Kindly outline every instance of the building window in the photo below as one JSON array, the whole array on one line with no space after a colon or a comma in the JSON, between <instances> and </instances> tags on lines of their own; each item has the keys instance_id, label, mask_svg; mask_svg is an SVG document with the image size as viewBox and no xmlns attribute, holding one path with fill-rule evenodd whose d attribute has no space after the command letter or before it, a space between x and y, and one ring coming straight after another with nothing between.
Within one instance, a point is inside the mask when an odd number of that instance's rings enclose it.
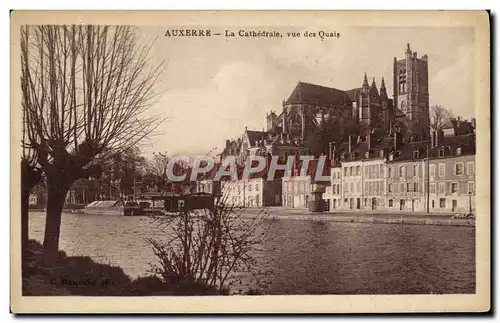
<instances>
[{"instance_id":1,"label":"building window","mask_svg":"<svg viewBox=\"0 0 500 323\"><path fill-rule=\"evenodd\" d=\"M350 184L350 191L351 193L354 192L354 184L352 181Z\"/></svg>"},{"instance_id":2,"label":"building window","mask_svg":"<svg viewBox=\"0 0 500 323\"><path fill-rule=\"evenodd\" d=\"M346 166L344 169L344 176L348 176L348 169Z\"/></svg>"},{"instance_id":3,"label":"building window","mask_svg":"<svg viewBox=\"0 0 500 323\"><path fill-rule=\"evenodd\" d=\"M400 166L399 171L399 177L405 177L406 169L406 167L404 166Z\"/></svg>"},{"instance_id":4,"label":"building window","mask_svg":"<svg viewBox=\"0 0 500 323\"><path fill-rule=\"evenodd\" d=\"M356 166L356 176L359 176L360 174L360 166Z\"/></svg>"},{"instance_id":5,"label":"building window","mask_svg":"<svg viewBox=\"0 0 500 323\"><path fill-rule=\"evenodd\" d=\"M400 186L400 191L401 193L405 192L405 188L404 183L401 183Z\"/></svg>"},{"instance_id":6,"label":"building window","mask_svg":"<svg viewBox=\"0 0 500 323\"><path fill-rule=\"evenodd\" d=\"M413 175L414 177L418 177L419 173L419 165L414 165L413 168Z\"/></svg>"},{"instance_id":7,"label":"building window","mask_svg":"<svg viewBox=\"0 0 500 323\"><path fill-rule=\"evenodd\" d=\"M354 169L352 165L350 168L349 175L352 176L353 176L353 171Z\"/></svg>"},{"instance_id":8,"label":"building window","mask_svg":"<svg viewBox=\"0 0 500 323\"><path fill-rule=\"evenodd\" d=\"M389 167L387 168L388 172L387 177L390 178L392 177L392 167Z\"/></svg>"},{"instance_id":9,"label":"building window","mask_svg":"<svg viewBox=\"0 0 500 323\"><path fill-rule=\"evenodd\" d=\"M436 185L437 184L434 183L430 184L430 192L431 194L435 194L436 192Z\"/></svg>"},{"instance_id":10,"label":"building window","mask_svg":"<svg viewBox=\"0 0 500 323\"><path fill-rule=\"evenodd\" d=\"M446 199L444 198L440 198L440 208L446 208Z\"/></svg>"},{"instance_id":11,"label":"building window","mask_svg":"<svg viewBox=\"0 0 500 323\"><path fill-rule=\"evenodd\" d=\"M393 200L391 199L389 199L388 204L389 207L393 207Z\"/></svg>"},{"instance_id":12,"label":"building window","mask_svg":"<svg viewBox=\"0 0 500 323\"><path fill-rule=\"evenodd\" d=\"M459 156L461 155L461 147L457 147L456 150L456 155Z\"/></svg>"},{"instance_id":13,"label":"building window","mask_svg":"<svg viewBox=\"0 0 500 323\"><path fill-rule=\"evenodd\" d=\"M392 191L392 183L389 183L388 186L388 192L391 193Z\"/></svg>"},{"instance_id":14,"label":"building window","mask_svg":"<svg viewBox=\"0 0 500 323\"><path fill-rule=\"evenodd\" d=\"M436 201L432 200L432 207L434 210L435 206L435 202Z\"/></svg>"},{"instance_id":15,"label":"building window","mask_svg":"<svg viewBox=\"0 0 500 323\"><path fill-rule=\"evenodd\" d=\"M255 184L255 190L258 191L259 189L259 184Z\"/></svg>"},{"instance_id":16,"label":"building window","mask_svg":"<svg viewBox=\"0 0 500 323\"><path fill-rule=\"evenodd\" d=\"M463 175L464 167L463 163L456 163L455 166L455 175L459 176Z\"/></svg>"},{"instance_id":17,"label":"building window","mask_svg":"<svg viewBox=\"0 0 500 323\"><path fill-rule=\"evenodd\" d=\"M468 193L473 194L475 193L475 182L471 182L473 181L469 182L468 183Z\"/></svg>"},{"instance_id":18,"label":"building window","mask_svg":"<svg viewBox=\"0 0 500 323\"><path fill-rule=\"evenodd\" d=\"M439 194L445 194L445 183L439 183Z\"/></svg>"},{"instance_id":19,"label":"building window","mask_svg":"<svg viewBox=\"0 0 500 323\"><path fill-rule=\"evenodd\" d=\"M252 186L250 183L248 186L248 191L252 191Z\"/></svg>"},{"instance_id":20,"label":"building window","mask_svg":"<svg viewBox=\"0 0 500 323\"><path fill-rule=\"evenodd\" d=\"M474 162L468 162L467 165L467 175L474 175Z\"/></svg>"},{"instance_id":21,"label":"building window","mask_svg":"<svg viewBox=\"0 0 500 323\"><path fill-rule=\"evenodd\" d=\"M438 156L440 157L444 157L444 149L440 149L438 152Z\"/></svg>"},{"instance_id":22,"label":"building window","mask_svg":"<svg viewBox=\"0 0 500 323\"><path fill-rule=\"evenodd\" d=\"M382 179L384 176L384 165L381 164L379 167L379 175Z\"/></svg>"},{"instance_id":23,"label":"building window","mask_svg":"<svg viewBox=\"0 0 500 323\"><path fill-rule=\"evenodd\" d=\"M435 176L435 165L433 164L434 165L429 165L429 176L432 178L436 177Z\"/></svg>"},{"instance_id":24,"label":"building window","mask_svg":"<svg viewBox=\"0 0 500 323\"><path fill-rule=\"evenodd\" d=\"M439 177L444 177L446 172L445 169L445 164L443 163L441 164L439 164Z\"/></svg>"},{"instance_id":25,"label":"building window","mask_svg":"<svg viewBox=\"0 0 500 323\"><path fill-rule=\"evenodd\" d=\"M420 151L416 150L414 151L413 152L413 159L418 159L419 157L419 152Z\"/></svg>"},{"instance_id":26,"label":"building window","mask_svg":"<svg viewBox=\"0 0 500 323\"><path fill-rule=\"evenodd\" d=\"M418 192L419 191L418 188L418 182L414 182L413 185L413 190L414 192Z\"/></svg>"},{"instance_id":27,"label":"building window","mask_svg":"<svg viewBox=\"0 0 500 323\"><path fill-rule=\"evenodd\" d=\"M410 192L411 190L411 183L407 183L407 192Z\"/></svg>"},{"instance_id":28,"label":"building window","mask_svg":"<svg viewBox=\"0 0 500 323\"><path fill-rule=\"evenodd\" d=\"M451 186L451 193L458 193L458 183L452 183Z\"/></svg>"}]
</instances>

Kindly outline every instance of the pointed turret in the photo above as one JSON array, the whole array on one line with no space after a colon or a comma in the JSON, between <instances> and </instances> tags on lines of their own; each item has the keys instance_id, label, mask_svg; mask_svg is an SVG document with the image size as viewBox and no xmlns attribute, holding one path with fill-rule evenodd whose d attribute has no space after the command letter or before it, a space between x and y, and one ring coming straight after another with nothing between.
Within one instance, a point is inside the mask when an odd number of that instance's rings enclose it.
<instances>
[{"instance_id":1,"label":"pointed turret","mask_svg":"<svg viewBox=\"0 0 500 323\"><path fill-rule=\"evenodd\" d=\"M377 87L375 82L375 78L374 77L370 88L370 92L369 92L371 96L375 97L379 97L379 95Z\"/></svg>"},{"instance_id":2,"label":"pointed turret","mask_svg":"<svg viewBox=\"0 0 500 323\"><path fill-rule=\"evenodd\" d=\"M380 96L382 100L388 100L388 97L386 88L384 79L382 76L381 83L380 92Z\"/></svg>"},{"instance_id":3,"label":"pointed turret","mask_svg":"<svg viewBox=\"0 0 500 323\"><path fill-rule=\"evenodd\" d=\"M363 83L362 87L368 89L369 87L368 81L367 79L367 75L365 72L364 77Z\"/></svg>"}]
</instances>

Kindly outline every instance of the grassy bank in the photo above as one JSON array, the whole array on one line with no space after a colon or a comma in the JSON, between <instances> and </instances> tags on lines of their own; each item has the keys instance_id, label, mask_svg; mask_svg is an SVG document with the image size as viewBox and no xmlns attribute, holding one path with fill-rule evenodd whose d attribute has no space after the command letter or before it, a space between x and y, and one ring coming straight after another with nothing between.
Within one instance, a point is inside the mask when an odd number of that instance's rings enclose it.
<instances>
[{"instance_id":1,"label":"grassy bank","mask_svg":"<svg viewBox=\"0 0 500 323\"><path fill-rule=\"evenodd\" d=\"M166 282L155 276L149 276L132 279L119 267L110 265L96 263L91 258L84 256L68 257L63 251L59 252L56 262L49 265L44 263L42 259L42 245L36 241L30 240L27 255L23 262L23 283L22 287L24 296L67 296L72 295L77 296L149 296L172 295L218 295L217 291L207 286L184 281L175 277Z\"/></svg>"}]
</instances>

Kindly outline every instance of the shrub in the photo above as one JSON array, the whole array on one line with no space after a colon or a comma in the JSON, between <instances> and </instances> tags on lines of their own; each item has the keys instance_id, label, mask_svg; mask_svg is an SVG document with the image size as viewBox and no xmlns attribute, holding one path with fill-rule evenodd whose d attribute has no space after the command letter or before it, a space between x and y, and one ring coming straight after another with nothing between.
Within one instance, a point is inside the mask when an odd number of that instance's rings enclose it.
<instances>
[{"instance_id":1,"label":"shrub","mask_svg":"<svg viewBox=\"0 0 500 323\"><path fill-rule=\"evenodd\" d=\"M176 290L188 291L190 295L211 293L228 294L231 287L237 283L237 273L248 272L253 275L254 280L258 280L252 271L257 265L256 252L260 250L262 240L266 233L268 228L263 227L263 220L268 214L265 210L261 210L255 217L243 217L245 208L226 204L227 195L215 200L214 207L209 210L183 211L172 217L159 216L153 217L153 221L170 237L167 241L148 239L159 263L151 264L151 272L161 277L163 282L171 286Z\"/></svg>"}]
</instances>

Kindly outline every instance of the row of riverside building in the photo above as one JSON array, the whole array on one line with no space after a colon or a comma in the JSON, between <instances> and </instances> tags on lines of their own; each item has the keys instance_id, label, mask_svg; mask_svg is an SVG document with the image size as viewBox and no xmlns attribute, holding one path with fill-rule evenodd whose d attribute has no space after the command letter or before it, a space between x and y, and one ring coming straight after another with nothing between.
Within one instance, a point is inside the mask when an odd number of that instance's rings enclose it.
<instances>
[{"instance_id":1,"label":"row of riverside building","mask_svg":"<svg viewBox=\"0 0 500 323\"><path fill-rule=\"evenodd\" d=\"M324 197L328 202L330 210L375 210L444 213L474 213L475 207L475 141L474 134L469 134L446 137L441 133L430 140L423 140L400 143L397 132L392 138L384 138L374 149L370 149L367 139L361 138L353 153L345 155L331 169L331 184L327 187Z\"/></svg>"},{"instance_id":2,"label":"row of riverside building","mask_svg":"<svg viewBox=\"0 0 500 323\"><path fill-rule=\"evenodd\" d=\"M310 170L307 176L281 177L268 181L258 176L247 180L225 181L220 186L209 185L213 194L215 186L227 193L229 202L249 207L280 206L287 208L307 208L320 197L329 211L346 210L377 210L407 212L452 213L475 213L475 118L469 121L458 118L447 118L437 129L431 125L429 98L429 66L433 59L425 55L419 57L407 44L403 59L392 58L392 96L382 76L379 88L374 77L370 86L366 73L360 87L345 90L303 82L298 83L288 98L282 102L282 111L272 111L266 115L267 128L260 131L245 129L243 135L235 139L227 140L221 158L228 156L237 157L241 164L252 155L269 156L279 156L285 160L289 156L306 155L310 153L311 138L317 139L318 130L332 124L336 125L331 138L323 138L329 141L329 148L321 152L328 158L327 168L320 171L328 173L330 181L318 183L313 180L314 170ZM348 130L348 125L354 125L356 130Z\"/></svg>"},{"instance_id":3,"label":"row of riverside building","mask_svg":"<svg viewBox=\"0 0 500 323\"><path fill-rule=\"evenodd\" d=\"M265 170L260 174L255 174L248 179L226 180L219 184L208 179L198 182L198 192L216 193L221 191L227 195L227 202L236 205L250 207L281 206L285 208L308 208L316 193L320 192L328 210L332 212L339 211L365 211L369 210L405 212L454 213L475 213L475 132L462 133L438 131L428 140L404 140L398 131L376 140L376 134L371 131L364 136L349 137L349 141L334 149L323 172L329 176L329 182L315 182L314 177L318 163L312 161L306 176L300 176L295 169L290 177L278 176L271 181L267 180ZM467 125L469 121L460 121Z\"/></svg>"}]
</instances>

